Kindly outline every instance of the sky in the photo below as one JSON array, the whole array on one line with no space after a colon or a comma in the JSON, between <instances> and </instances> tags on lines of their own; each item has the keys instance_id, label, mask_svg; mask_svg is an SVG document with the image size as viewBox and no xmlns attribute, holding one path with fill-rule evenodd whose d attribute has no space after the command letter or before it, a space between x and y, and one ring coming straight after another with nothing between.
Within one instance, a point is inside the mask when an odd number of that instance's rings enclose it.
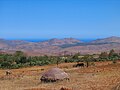
<instances>
[{"instance_id":1,"label":"sky","mask_svg":"<svg viewBox=\"0 0 120 90\"><path fill-rule=\"evenodd\" d=\"M70 38L68 37L83 39L90 39L107 37L112 36L120 36L120 0L0 0L0 38L11 39L40 39L61 38Z\"/></svg>"}]
</instances>

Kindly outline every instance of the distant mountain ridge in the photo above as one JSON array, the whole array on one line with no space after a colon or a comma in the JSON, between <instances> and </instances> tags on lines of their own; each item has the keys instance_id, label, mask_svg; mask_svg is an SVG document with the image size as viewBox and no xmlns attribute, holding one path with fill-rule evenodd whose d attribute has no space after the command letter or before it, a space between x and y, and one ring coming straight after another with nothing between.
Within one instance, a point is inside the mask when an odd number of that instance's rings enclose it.
<instances>
[{"instance_id":1,"label":"distant mountain ridge","mask_svg":"<svg viewBox=\"0 0 120 90\"><path fill-rule=\"evenodd\" d=\"M110 37L102 39L98 39L91 42L92 43L120 43L120 37L119 37L114 36Z\"/></svg>"},{"instance_id":2,"label":"distant mountain ridge","mask_svg":"<svg viewBox=\"0 0 120 90\"><path fill-rule=\"evenodd\" d=\"M120 37L117 37L113 36L111 37L100 39L94 40L90 42L83 42L79 40L72 38L57 39L57 38L52 39L40 42L32 42L21 40L10 40L0 39L0 51L5 52L14 52L19 50L23 51L29 55L57 55L62 53L67 50L68 54L71 53L75 53L80 52L84 54L91 53L98 53L102 51L107 51L111 49L113 49L120 50Z\"/></svg>"},{"instance_id":3,"label":"distant mountain ridge","mask_svg":"<svg viewBox=\"0 0 120 90\"><path fill-rule=\"evenodd\" d=\"M82 41L72 38L67 38L61 39L53 38L55 39L51 39L46 41L44 41L50 45L57 45L60 46L58 45L71 44L82 43ZM43 41L42 43L44 43Z\"/></svg>"}]
</instances>

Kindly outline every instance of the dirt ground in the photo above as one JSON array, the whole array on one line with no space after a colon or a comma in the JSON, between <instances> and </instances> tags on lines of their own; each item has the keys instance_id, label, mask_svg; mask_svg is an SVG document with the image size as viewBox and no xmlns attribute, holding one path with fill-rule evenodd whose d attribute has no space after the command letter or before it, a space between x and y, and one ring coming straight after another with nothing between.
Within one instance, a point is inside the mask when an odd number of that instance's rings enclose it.
<instances>
[{"instance_id":1,"label":"dirt ground","mask_svg":"<svg viewBox=\"0 0 120 90\"><path fill-rule=\"evenodd\" d=\"M94 65L87 68L88 67L79 67L75 68L71 67L76 63L68 63L60 64L59 67L69 74L70 78L70 81L61 81L53 83L42 83L40 82L40 78L42 74L43 73L49 69L53 67L56 67L56 65L40 66L31 67L18 69L12 69L12 74L7 76L5 74L6 70L0 70L0 90L29 90L27 89L34 90L60 90L61 87L65 87L70 89L73 90L113 90L114 87L120 83L120 63L112 64L112 62L98 62L94 63ZM39 89L42 88L44 89ZM118 90L120 90L119 88ZM32 89L33 88L35 89Z\"/></svg>"}]
</instances>

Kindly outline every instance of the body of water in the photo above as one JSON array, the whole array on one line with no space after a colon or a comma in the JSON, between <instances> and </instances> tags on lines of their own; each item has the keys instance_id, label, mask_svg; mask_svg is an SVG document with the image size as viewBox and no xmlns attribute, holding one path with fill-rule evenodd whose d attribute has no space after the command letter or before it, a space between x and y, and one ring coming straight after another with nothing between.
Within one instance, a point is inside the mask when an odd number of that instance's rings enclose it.
<instances>
[{"instance_id":1,"label":"body of water","mask_svg":"<svg viewBox=\"0 0 120 90\"><path fill-rule=\"evenodd\" d=\"M24 39L27 41L34 42L41 42L46 41L51 39L32 39L28 40ZM89 42L94 40L96 39L77 39L83 42Z\"/></svg>"},{"instance_id":2,"label":"body of water","mask_svg":"<svg viewBox=\"0 0 120 90\"><path fill-rule=\"evenodd\" d=\"M9 40L23 40L31 42L41 42L46 41L51 39L6 39ZM96 39L76 39L81 41L84 42L89 42L94 40Z\"/></svg>"}]
</instances>

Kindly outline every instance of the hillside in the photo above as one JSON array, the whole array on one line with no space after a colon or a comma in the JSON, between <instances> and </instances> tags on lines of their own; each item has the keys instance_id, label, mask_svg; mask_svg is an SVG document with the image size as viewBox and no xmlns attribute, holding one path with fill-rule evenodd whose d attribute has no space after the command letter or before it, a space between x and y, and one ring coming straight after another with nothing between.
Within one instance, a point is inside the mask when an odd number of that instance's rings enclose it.
<instances>
[{"instance_id":1,"label":"hillside","mask_svg":"<svg viewBox=\"0 0 120 90\"><path fill-rule=\"evenodd\" d=\"M98 39L91 42L92 43L120 43L120 37L119 37L114 36L110 37L102 39Z\"/></svg>"},{"instance_id":2,"label":"hillside","mask_svg":"<svg viewBox=\"0 0 120 90\"><path fill-rule=\"evenodd\" d=\"M0 48L1 52L7 52L7 53L12 52L19 51L17 50L23 51L29 55L57 55L61 54L66 51L69 53L67 54L80 52L84 54L91 53L97 53L105 51L110 51L108 50L114 49L118 51L120 50L120 37L117 37L113 36L115 37L111 37L100 39L99 39L89 42L83 42L79 40L72 38L56 39L56 38L41 42L30 42L22 40L10 40L0 39Z\"/></svg>"}]
</instances>

